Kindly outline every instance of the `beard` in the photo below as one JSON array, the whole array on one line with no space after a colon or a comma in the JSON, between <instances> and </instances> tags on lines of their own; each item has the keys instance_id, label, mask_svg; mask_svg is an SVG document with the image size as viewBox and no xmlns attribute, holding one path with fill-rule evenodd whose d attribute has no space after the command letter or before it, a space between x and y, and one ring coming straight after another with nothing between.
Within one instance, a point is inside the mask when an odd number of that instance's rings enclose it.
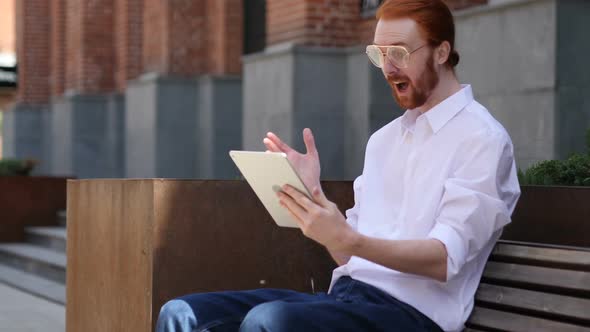
<instances>
[{"instance_id":1,"label":"beard","mask_svg":"<svg viewBox=\"0 0 590 332\"><path fill-rule=\"evenodd\" d=\"M417 82L412 82L409 77L396 75L387 76L387 80L392 90L392 94L399 106L403 109L414 109L425 104L428 99L439 82L439 77L434 68L434 60L431 54L428 58L422 73L416 81ZM399 82L401 81L407 82L407 87L404 88L405 95L401 95L394 82Z\"/></svg>"}]
</instances>

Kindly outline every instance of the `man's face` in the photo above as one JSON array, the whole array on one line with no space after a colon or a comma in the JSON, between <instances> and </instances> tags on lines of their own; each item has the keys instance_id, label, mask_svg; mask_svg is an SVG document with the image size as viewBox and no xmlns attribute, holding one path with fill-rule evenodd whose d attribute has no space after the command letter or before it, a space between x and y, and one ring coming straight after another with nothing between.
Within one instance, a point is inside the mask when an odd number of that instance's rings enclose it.
<instances>
[{"instance_id":1,"label":"man's face","mask_svg":"<svg viewBox=\"0 0 590 332\"><path fill-rule=\"evenodd\" d=\"M433 49L427 43L420 33L416 22L408 18L385 20L379 20L377 24L374 41L376 45L382 46L397 45L404 46L409 52L416 51L411 53L407 68L399 68L395 66L384 56L383 66L382 70L393 92L393 96L402 109L413 109L422 106L428 99L439 82L439 76L434 66Z\"/></svg>"}]
</instances>

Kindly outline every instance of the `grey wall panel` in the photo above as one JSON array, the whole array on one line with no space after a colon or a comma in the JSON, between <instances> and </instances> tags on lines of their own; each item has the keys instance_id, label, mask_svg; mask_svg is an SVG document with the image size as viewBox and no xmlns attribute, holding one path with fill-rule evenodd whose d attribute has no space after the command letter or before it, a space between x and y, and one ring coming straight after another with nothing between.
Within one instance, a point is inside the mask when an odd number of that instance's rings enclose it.
<instances>
[{"instance_id":1,"label":"grey wall panel","mask_svg":"<svg viewBox=\"0 0 590 332\"><path fill-rule=\"evenodd\" d=\"M15 118L14 107L10 110L2 112L2 151L3 157L7 158L11 158L15 157L16 153L15 146L15 137L16 133L15 128Z\"/></svg>"},{"instance_id":2,"label":"grey wall panel","mask_svg":"<svg viewBox=\"0 0 590 332\"><path fill-rule=\"evenodd\" d=\"M212 178L219 179L235 179L239 177L239 172L230 158L229 159L228 150L239 150L242 146L242 126L243 122L242 109L242 79L235 77L212 77L206 84L213 84L211 100L213 101L212 106L209 110L201 110L212 115L210 134L214 139L211 145L212 149L208 154L204 153L203 155L209 156L209 162L213 171Z\"/></svg>"},{"instance_id":3,"label":"grey wall panel","mask_svg":"<svg viewBox=\"0 0 590 332\"><path fill-rule=\"evenodd\" d=\"M157 80L156 119L155 127L156 131L156 177L179 178L195 178L197 145L197 112L198 98L197 79L178 79L161 77Z\"/></svg>"},{"instance_id":4,"label":"grey wall panel","mask_svg":"<svg viewBox=\"0 0 590 332\"><path fill-rule=\"evenodd\" d=\"M227 157L229 149L242 149L242 135L241 126L242 92L241 79L236 77L208 76L189 78L164 77L153 74L149 74L130 84L127 93L126 144L126 168L128 177L196 178L205 179L235 179L238 174L231 160Z\"/></svg>"},{"instance_id":5,"label":"grey wall panel","mask_svg":"<svg viewBox=\"0 0 590 332\"><path fill-rule=\"evenodd\" d=\"M555 115L554 111L555 93L551 90L547 91L534 91L513 95L504 95L483 97L478 100L486 106L492 115L503 124L510 135L514 145L517 167L525 169L539 160L554 159L555 125Z\"/></svg>"},{"instance_id":6,"label":"grey wall panel","mask_svg":"<svg viewBox=\"0 0 590 332\"><path fill-rule=\"evenodd\" d=\"M320 159L322 166L322 179L344 179L346 170L344 152L344 137L346 132L347 98L348 63L347 58L348 52L342 50L335 52L320 48L297 48L293 50L295 55L293 115L292 133L291 140L294 147L300 151L305 151L305 147L302 137L302 130L307 127L311 128L314 133L317 147L320 153Z\"/></svg>"},{"instance_id":7,"label":"grey wall panel","mask_svg":"<svg viewBox=\"0 0 590 332\"><path fill-rule=\"evenodd\" d=\"M590 38L587 34L590 30L590 2L583 0L566 0L557 2L557 14L558 20L557 33L556 62L557 82L556 113L557 135L556 154L561 158L565 158L573 152L583 152L587 151L585 134L590 128L590 63L589 59L590 49Z\"/></svg>"},{"instance_id":8,"label":"grey wall panel","mask_svg":"<svg viewBox=\"0 0 590 332\"><path fill-rule=\"evenodd\" d=\"M530 1L507 1L501 5L492 5L456 13L457 48L461 57L457 72L461 82L471 84L476 98L505 126L512 138L515 148L516 163L524 169L536 161L555 158L556 135L555 109L553 104L555 100L556 78L555 56L557 19L556 12L556 2L552 0Z\"/></svg>"},{"instance_id":9,"label":"grey wall panel","mask_svg":"<svg viewBox=\"0 0 590 332\"><path fill-rule=\"evenodd\" d=\"M132 178L147 178L156 176L156 84L153 84L153 80L144 77L134 81L129 82L126 92L125 105L126 110L125 115L125 176Z\"/></svg>"},{"instance_id":10,"label":"grey wall panel","mask_svg":"<svg viewBox=\"0 0 590 332\"><path fill-rule=\"evenodd\" d=\"M52 102L51 128L51 173L57 175L73 175L79 178L118 178L124 175L123 161L124 149L123 133L124 113L124 101L121 95L116 94L108 95L69 95Z\"/></svg>"},{"instance_id":11,"label":"grey wall panel","mask_svg":"<svg viewBox=\"0 0 590 332\"><path fill-rule=\"evenodd\" d=\"M50 114L48 105L31 105L16 103L10 110L3 113L3 157L24 159L28 158L37 159L40 163L33 173L36 174L48 174L50 162L49 157L49 136L47 123L49 120Z\"/></svg>"},{"instance_id":12,"label":"grey wall panel","mask_svg":"<svg viewBox=\"0 0 590 332\"><path fill-rule=\"evenodd\" d=\"M52 103L51 136L53 146L52 151L52 165L51 169L53 174L60 175L74 175L73 163L72 161L73 155L71 154L73 141L72 124L73 120L71 116L72 110L72 105L64 98L56 100Z\"/></svg>"},{"instance_id":13,"label":"grey wall panel","mask_svg":"<svg viewBox=\"0 0 590 332\"><path fill-rule=\"evenodd\" d=\"M295 143L291 141L293 135L292 120L294 101L294 84L293 77L295 68L294 55L288 50L269 53L262 53L244 57L243 96L243 148L247 150L265 150L262 140L268 131L273 131L286 140L290 144Z\"/></svg>"}]
</instances>

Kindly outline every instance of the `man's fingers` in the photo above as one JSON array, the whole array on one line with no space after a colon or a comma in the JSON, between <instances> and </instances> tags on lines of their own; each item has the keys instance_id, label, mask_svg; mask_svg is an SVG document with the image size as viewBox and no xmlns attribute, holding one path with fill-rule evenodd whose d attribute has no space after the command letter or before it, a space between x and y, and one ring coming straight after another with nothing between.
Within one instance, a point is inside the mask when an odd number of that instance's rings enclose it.
<instances>
[{"instance_id":1,"label":"man's fingers","mask_svg":"<svg viewBox=\"0 0 590 332\"><path fill-rule=\"evenodd\" d=\"M317 154L317 149L315 144L315 140L312 132L310 128L305 128L303 131L303 137L304 141L307 151L307 153L313 154Z\"/></svg>"},{"instance_id":2,"label":"man's fingers","mask_svg":"<svg viewBox=\"0 0 590 332\"><path fill-rule=\"evenodd\" d=\"M296 222L301 230L302 229L303 229L305 224L303 220L299 218L296 214L291 211L287 205L283 203L280 204L287 210L287 211L290 215Z\"/></svg>"},{"instance_id":3,"label":"man's fingers","mask_svg":"<svg viewBox=\"0 0 590 332\"><path fill-rule=\"evenodd\" d=\"M284 152L279 149L279 148L274 142L267 138L264 138L263 141L269 152Z\"/></svg>"},{"instance_id":4,"label":"man's fingers","mask_svg":"<svg viewBox=\"0 0 590 332\"><path fill-rule=\"evenodd\" d=\"M287 153L293 150L290 146L283 142L278 136L271 132L270 132L268 133L267 134L267 138L274 143L277 148L281 150L280 151Z\"/></svg>"},{"instance_id":5,"label":"man's fingers","mask_svg":"<svg viewBox=\"0 0 590 332\"><path fill-rule=\"evenodd\" d=\"M296 200L289 195L284 193L279 193L279 197L282 204L283 204L293 213L299 218L302 219L306 219L307 213L306 209L299 204Z\"/></svg>"},{"instance_id":6,"label":"man's fingers","mask_svg":"<svg viewBox=\"0 0 590 332\"><path fill-rule=\"evenodd\" d=\"M293 187L289 185L285 185L283 188L283 191L290 196L309 213L317 204L313 202L310 198Z\"/></svg>"},{"instance_id":7,"label":"man's fingers","mask_svg":"<svg viewBox=\"0 0 590 332\"><path fill-rule=\"evenodd\" d=\"M312 189L312 196L316 202L320 204L322 207L326 207L328 205L329 201L324 194L322 189L318 186L317 186Z\"/></svg>"}]
</instances>

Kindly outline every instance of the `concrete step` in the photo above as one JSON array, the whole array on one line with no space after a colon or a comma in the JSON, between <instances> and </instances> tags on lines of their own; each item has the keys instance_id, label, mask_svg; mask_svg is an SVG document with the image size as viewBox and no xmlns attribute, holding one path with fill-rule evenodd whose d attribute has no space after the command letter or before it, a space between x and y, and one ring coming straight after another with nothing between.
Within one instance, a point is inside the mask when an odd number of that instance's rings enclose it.
<instances>
[{"instance_id":1,"label":"concrete step","mask_svg":"<svg viewBox=\"0 0 590 332\"><path fill-rule=\"evenodd\" d=\"M66 244L67 232L65 227L28 227L25 229L26 239L27 243L33 244L42 247L64 253L66 252Z\"/></svg>"},{"instance_id":2,"label":"concrete step","mask_svg":"<svg viewBox=\"0 0 590 332\"><path fill-rule=\"evenodd\" d=\"M0 263L26 272L63 284L65 284L66 274L66 254L30 244L18 243L5 243L0 245Z\"/></svg>"},{"instance_id":3,"label":"concrete step","mask_svg":"<svg viewBox=\"0 0 590 332\"><path fill-rule=\"evenodd\" d=\"M64 284L50 280L13 268L0 264L0 282L28 293L53 302L58 304L65 305L66 301L66 288Z\"/></svg>"},{"instance_id":4,"label":"concrete step","mask_svg":"<svg viewBox=\"0 0 590 332\"><path fill-rule=\"evenodd\" d=\"M66 220L67 215L66 210L61 210L57 212L57 217L59 226L66 227L67 225L66 226L67 221Z\"/></svg>"}]
</instances>

